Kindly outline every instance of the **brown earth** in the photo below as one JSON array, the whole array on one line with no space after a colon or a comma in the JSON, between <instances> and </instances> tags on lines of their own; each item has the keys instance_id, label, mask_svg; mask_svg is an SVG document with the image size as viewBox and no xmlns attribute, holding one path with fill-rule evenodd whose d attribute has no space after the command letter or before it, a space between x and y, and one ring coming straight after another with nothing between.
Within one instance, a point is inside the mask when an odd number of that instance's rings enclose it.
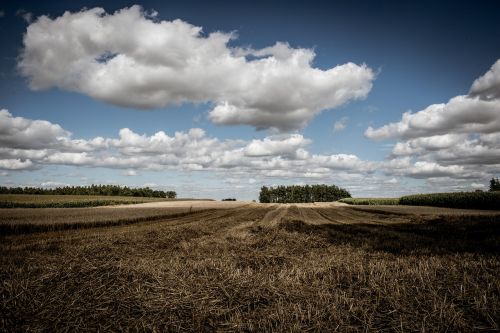
<instances>
[{"instance_id":1,"label":"brown earth","mask_svg":"<svg viewBox=\"0 0 500 333\"><path fill-rule=\"evenodd\" d=\"M0 331L65 331L69 330L134 331L452 331L499 330L500 316L500 212L485 212L419 207L389 206L343 206L336 204L260 204L245 202L181 202L149 203L123 207L63 209L0 209L0 282Z\"/></svg>"}]
</instances>

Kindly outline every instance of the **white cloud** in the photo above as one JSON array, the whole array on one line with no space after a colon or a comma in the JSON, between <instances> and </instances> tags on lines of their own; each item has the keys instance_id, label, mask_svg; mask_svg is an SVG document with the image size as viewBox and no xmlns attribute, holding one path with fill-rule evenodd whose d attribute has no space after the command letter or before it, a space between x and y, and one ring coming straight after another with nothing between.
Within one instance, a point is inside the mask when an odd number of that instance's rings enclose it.
<instances>
[{"instance_id":1,"label":"white cloud","mask_svg":"<svg viewBox=\"0 0 500 333\"><path fill-rule=\"evenodd\" d=\"M4 11L0 11L0 18L3 18L5 16L5 12Z\"/></svg>"},{"instance_id":2,"label":"white cloud","mask_svg":"<svg viewBox=\"0 0 500 333\"><path fill-rule=\"evenodd\" d=\"M427 137L423 137L409 140L403 142L399 142L395 144L392 151L395 156L401 156L408 155L406 156L421 154L425 152L433 151L437 151L453 147L464 140L468 136L463 134L445 134L443 135L435 135Z\"/></svg>"},{"instance_id":3,"label":"white cloud","mask_svg":"<svg viewBox=\"0 0 500 333\"><path fill-rule=\"evenodd\" d=\"M482 99L488 100L500 98L500 59L496 61L496 62L486 74L479 78L474 81L470 91L469 95L474 96L478 96Z\"/></svg>"},{"instance_id":4,"label":"white cloud","mask_svg":"<svg viewBox=\"0 0 500 333\"><path fill-rule=\"evenodd\" d=\"M324 70L311 66L315 55L311 49L294 48L285 43L280 43L258 50L236 48L229 45L235 34L219 32L204 34L201 28L180 20L160 21L145 14L138 5L109 14L99 7L74 13L67 12L54 20L44 15L28 26L24 39L24 48L18 65L21 73L30 79L31 89L39 90L54 87L78 92L115 105L138 108L153 108L189 102L211 102L215 106L209 113L209 119L218 124L246 124L261 129L274 128L285 131L303 127L322 110L335 108L352 100L365 98L371 89L375 74L368 66L349 63Z\"/></svg>"},{"instance_id":5,"label":"white cloud","mask_svg":"<svg viewBox=\"0 0 500 333\"><path fill-rule=\"evenodd\" d=\"M188 131L169 134L162 131L149 135L137 133L127 128L121 129L115 138L72 139L70 133L56 124L13 116L4 109L3 118L10 126L0 126L0 169L11 171L42 168L49 165L66 165L92 168L97 167L121 169L123 175L135 176L141 170L175 170L179 172L210 172L219 175L216 179L223 179L225 183L243 188L272 183L278 180L289 182L320 183L333 183L351 188L356 193L377 195L377 191L389 190L393 193L403 194L417 191L413 186L410 190L397 189L403 176L418 179L453 179L459 185L451 190L470 188L471 181L479 184L496 172L500 174L500 163L498 159L500 148L500 137L497 133L483 134L463 141L462 134L456 135L416 138L395 146L391 158L382 162L364 160L353 154L324 154L312 153L307 149L311 141L299 134L275 135L253 140L222 140L209 136L203 129L195 128ZM37 137L39 127L55 130L56 136L51 131L36 144L29 144L29 137ZM494 155L491 147L499 148ZM416 156L422 160L414 160ZM366 183L366 187L359 185Z\"/></svg>"},{"instance_id":6,"label":"white cloud","mask_svg":"<svg viewBox=\"0 0 500 333\"><path fill-rule=\"evenodd\" d=\"M449 178L458 179L475 178L479 180L492 175L500 169L500 59L492 67L486 74L474 81L469 94L451 98L447 103L431 105L423 110L415 113L405 112L399 122L390 123L375 129L369 126L365 133L367 137L374 140L391 139L400 139L393 145L391 157L392 161L384 163L386 174L400 174L415 178ZM399 168L397 164L402 162L407 164ZM470 185L460 184L462 189Z\"/></svg>"},{"instance_id":7,"label":"white cloud","mask_svg":"<svg viewBox=\"0 0 500 333\"><path fill-rule=\"evenodd\" d=\"M380 140L394 138L401 138L406 139L453 133L492 133L500 131L500 100L484 100L477 97L463 96L458 96L451 99L448 103L442 104L434 104L421 111L415 113L407 112L403 114L401 121L385 125L377 129L370 127L364 132L369 139Z\"/></svg>"},{"instance_id":8,"label":"white cloud","mask_svg":"<svg viewBox=\"0 0 500 333\"><path fill-rule=\"evenodd\" d=\"M0 109L0 158L2 153L2 147L9 147L11 153L17 153L28 158L34 154L34 157L47 153L42 149L57 149L61 151L92 151L106 147L108 143L104 138L100 137L93 138L92 140L81 140L83 139L72 140L70 132L65 130L60 126L44 120L33 120L20 117L14 117L8 110ZM11 149L17 147L17 151Z\"/></svg>"},{"instance_id":9,"label":"white cloud","mask_svg":"<svg viewBox=\"0 0 500 333\"><path fill-rule=\"evenodd\" d=\"M29 160L11 159L0 159L0 169L15 170L20 170L29 169L33 167L33 163Z\"/></svg>"},{"instance_id":10,"label":"white cloud","mask_svg":"<svg viewBox=\"0 0 500 333\"><path fill-rule=\"evenodd\" d=\"M0 112L0 146L7 146L13 148L34 148L45 147L50 145L57 144L59 139L69 137L69 132L65 131L59 126L43 120L31 120L20 117L13 117L7 110L3 109Z\"/></svg>"},{"instance_id":11,"label":"white cloud","mask_svg":"<svg viewBox=\"0 0 500 333\"><path fill-rule=\"evenodd\" d=\"M464 169L463 166L454 165L450 166L442 166L436 163L423 161L418 161L410 168L405 171L406 175L410 176L414 178L429 178L433 177L454 176L458 176L463 173Z\"/></svg>"},{"instance_id":12,"label":"white cloud","mask_svg":"<svg viewBox=\"0 0 500 333\"><path fill-rule=\"evenodd\" d=\"M300 149L311 143L311 140L304 138L300 133L287 136L277 136L267 137L262 140L252 140L245 148L243 153L247 156L255 156L253 157L264 156L280 155L291 156L300 156L301 152L303 155L305 151ZM305 157L307 157L306 153Z\"/></svg>"},{"instance_id":13,"label":"white cloud","mask_svg":"<svg viewBox=\"0 0 500 333\"><path fill-rule=\"evenodd\" d=\"M368 127L364 134L369 138L376 140L395 138L407 139L447 134L494 133L500 132L500 58L486 74L474 81L469 94L451 98L447 103L431 105L425 109L415 113L407 112L403 113L401 121L388 124L376 129Z\"/></svg>"},{"instance_id":14,"label":"white cloud","mask_svg":"<svg viewBox=\"0 0 500 333\"><path fill-rule=\"evenodd\" d=\"M55 181L46 181L41 183L40 186L44 188L53 188L69 186L71 185L67 183L65 183Z\"/></svg>"},{"instance_id":15,"label":"white cloud","mask_svg":"<svg viewBox=\"0 0 500 333\"><path fill-rule=\"evenodd\" d=\"M334 123L333 129L333 133L342 131L347 127L348 117L342 117L342 118Z\"/></svg>"},{"instance_id":16,"label":"white cloud","mask_svg":"<svg viewBox=\"0 0 500 333\"><path fill-rule=\"evenodd\" d=\"M70 139L71 133L50 122L12 116L8 111L4 110L0 114L8 126L0 126L0 169L22 169L40 167L47 165L65 165L124 169L124 175L134 176L139 169L160 170L173 169L181 171L224 171L234 174L235 178L246 177L250 183L257 182L258 177L306 177L329 178L333 172L351 173L372 172L377 164L365 161L352 154L311 154L306 148L312 141L299 134L275 135L250 141L238 140L221 140L208 136L201 128L193 128L186 132L177 132L172 135L160 131L152 135L139 134L127 128L121 129L117 138ZM39 135L40 128L45 129L44 136ZM36 138L38 143L30 143Z\"/></svg>"}]
</instances>

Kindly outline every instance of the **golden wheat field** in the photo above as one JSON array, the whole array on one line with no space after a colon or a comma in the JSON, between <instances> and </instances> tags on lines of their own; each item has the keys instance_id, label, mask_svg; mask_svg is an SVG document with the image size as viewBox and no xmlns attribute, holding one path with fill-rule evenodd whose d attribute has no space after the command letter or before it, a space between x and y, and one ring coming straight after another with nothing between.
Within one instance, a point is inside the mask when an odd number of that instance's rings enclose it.
<instances>
[{"instance_id":1,"label":"golden wheat field","mask_svg":"<svg viewBox=\"0 0 500 333\"><path fill-rule=\"evenodd\" d=\"M0 281L0 331L71 331L75 330L106 331L243 331L247 332L280 331L292 332L357 331L405 332L410 331L492 331L500 329L500 212L397 206L346 206L339 204L262 204L239 202L148 202L141 205L87 208L0 209Z\"/></svg>"}]
</instances>

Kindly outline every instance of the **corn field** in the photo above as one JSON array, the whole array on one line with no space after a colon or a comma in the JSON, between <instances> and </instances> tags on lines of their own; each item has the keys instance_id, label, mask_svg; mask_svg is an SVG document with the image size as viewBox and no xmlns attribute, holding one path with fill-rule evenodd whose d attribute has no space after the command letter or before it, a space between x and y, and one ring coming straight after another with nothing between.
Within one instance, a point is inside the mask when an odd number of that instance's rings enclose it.
<instances>
[{"instance_id":1,"label":"corn field","mask_svg":"<svg viewBox=\"0 0 500 333\"><path fill-rule=\"evenodd\" d=\"M399 200L399 204L404 205L431 206L440 207L471 209L487 209L489 210L500 209L500 192L457 192L453 193L441 193L423 194L403 196Z\"/></svg>"}]
</instances>

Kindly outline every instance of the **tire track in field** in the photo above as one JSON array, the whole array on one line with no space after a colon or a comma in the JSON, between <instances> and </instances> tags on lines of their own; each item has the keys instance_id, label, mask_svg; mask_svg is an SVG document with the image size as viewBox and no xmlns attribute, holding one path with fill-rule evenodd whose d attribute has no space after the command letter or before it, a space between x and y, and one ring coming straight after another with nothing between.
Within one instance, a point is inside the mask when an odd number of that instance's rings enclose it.
<instances>
[{"instance_id":1,"label":"tire track in field","mask_svg":"<svg viewBox=\"0 0 500 333\"><path fill-rule=\"evenodd\" d=\"M299 207L299 209L304 219L304 222L314 225L331 223L331 220L328 219L323 216L318 212L318 208L309 208Z\"/></svg>"},{"instance_id":2,"label":"tire track in field","mask_svg":"<svg viewBox=\"0 0 500 333\"><path fill-rule=\"evenodd\" d=\"M289 212L289 205L280 205L278 206L277 206L272 210L266 213L261 220L256 222L255 226L266 227L268 227L277 226L282 220Z\"/></svg>"},{"instance_id":3,"label":"tire track in field","mask_svg":"<svg viewBox=\"0 0 500 333\"><path fill-rule=\"evenodd\" d=\"M217 239L235 239L233 238L243 239L247 238L251 233L251 229L264 218L264 216L275 209L274 207L253 206L245 210L243 210L236 215L231 215L224 219L218 219L208 226L210 230L208 235L204 236L199 240L208 241L213 241Z\"/></svg>"},{"instance_id":4,"label":"tire track in field","mask_svg":"<svg viewBox=\"0 0 500 333\"><path fill-rule=\"evenodd\" d=\"M336 207L338 208L316 209L317 213L336 224L357 224L361 223L372 224L387 224L387 217L383 218L376 214L364 213L358 213L354 210L348 207Z\"/></svg>"},{"instance_id":5,"label":"tire track in field","mask_svg":"<svg viewBox=\"0 0 500 333\"><path fill-rule=\"evenodd\" d=\"M172 226L168 225L164 225L151 230L164 235L165 239L169 239L168 244L172 246L181 242L189 243L195 239L198 245L207 242L220 242L221 239L225 239L237 237L243 238L248 235L249 227L254 223L261 220L268 212L271 208L260 207L251 205L246 207L231 209L224 212L214 212L219 214L215 214L206 219L190 221L191 222Z\"/></svg>"},{"instance_id":6,"label":"tire track in field","mask_svg":"<svg viewBox=\"0 0 500 333\"><path fill-rule=\"evenodd\" d=\"M145 227L148 228L154 226L160 228L171 228L185 226L198 223L209 223L230 217L236 217L240 214L253 209L249 208L250 204L233 208L216 209L212 209L208 211L203 211L199 213L195 212L186 216L178 218L169 218L148 223L148 222L139 224L129 225L124 228L122 229L129 229L127 227L132 227L136 230L141 227Z\"/></svg>"},{"instance_id":7,"label":"tire track in field","mask_svg":"<svg viewBox=\"0 0 500 333\"><path fill-rule=\"evenodd\" d=\"M316 213L331 223L336 224L350 224L349 222L345 221L345 217L338 213L339 208L327 208L325 209L315 209ZM333 217L332 215L333 212Z\"/></svg>"},{"instance_id":8,"label":"tire track in field","mask_svg":"<svg viewBox=\"0 0 500 333\"><path fill-rule=\"evenodd\" d=\"M338 210L338 214L343 216L350 220L354 223L365 223L381 225L380 224L386 225L389 223L403 223L408 221L405 215L389 214L382 214L374 212L361 211L348 207Z\"/></svg>"}]
</instances>

